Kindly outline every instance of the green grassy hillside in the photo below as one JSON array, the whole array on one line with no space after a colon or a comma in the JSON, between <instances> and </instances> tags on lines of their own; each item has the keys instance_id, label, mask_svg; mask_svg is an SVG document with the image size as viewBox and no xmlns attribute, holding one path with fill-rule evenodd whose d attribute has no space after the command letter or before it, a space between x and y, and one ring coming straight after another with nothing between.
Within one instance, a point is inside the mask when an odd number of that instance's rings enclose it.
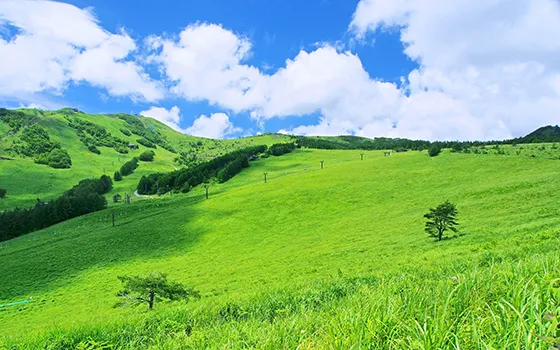
<instances>
[{"instance_id":1,"label":"green grassy hillside","mask_svg":"<svg viewBox=\"0 0 560 350\"><path fill-rule=\"evenodd\" d=\"M549 148L533 157L511 154L444 153L432 159L424 152L408 152L386 157L379 151L366 152L362 162L359 151L298 150L288 155L259 160L224 185L212 185L208 201L199 187L186 195L175 195L113 206L118 226L112 227L108 210L81 217L0 244L0 304L34 297L32 302L23 306L0 308L0 322L6 346L67 348L96 344L114 345L118 348L391 348L548 348L540 336L554 335L554 324L546 313L556 314L554 279L560 277L559 245L560 241L559 172L556 149ZM186 305L180 303L156 305L156 311L113 308L120 285L118 274L146 274L152 271L168 272L171 279L197 288L203 297ZM459 207L460 235L437 244L423 233L424 212L449 198ZM265 170L268 174L268 184L262 180Z\"/></svg>"},{"instance_id":2,"label":"green grassy hillside","mask_svg":"<svg viewBox=\"0 0 560 350\"><path fill-rule=\"evenodd\" d=\"M138 150L128 149L128 154L120 154L115 149L107 147L98 147L101 154L92 153L77 135L76 130L69 126L69 118L75 118L92 123L103 128L113 136L129 143L138 144L137 140L140 136L132 134L128 137L120 129L130 129L126 121L110 115L92 115L69 110L53 111L43 111L31 109L20 110L29 117L29 121L17 132L11 132L11 127L0 119L0 187L8 190L8 196L0 201L0 211L19 206L24 207L33 205L37 198L47 200L58 196L81 180L87 178L98 177L105 173L111 176L127 161L148 149L140 144ZM203 160L209 157L221 155L236 149L252 145L265 144L270 145L288 138L280 135L267 135L231 140L214 140L190 136L179 133L152 118L138 117L147 132L161 134L178 153L173 153L161 147L155 148L155 162L142 164L136 171L121 182L115 183L114 193L134 192L141 176L152 173L170 171L184 165L175 161L182 153ZM47 131L51 139L59 143L70 154L73 164L70 169L54 169L47 166L35 163L31 157L23 157L13 151L14 145L20 143L22 130L33 124L39 125Z\"/></svg>"}]
</instances>

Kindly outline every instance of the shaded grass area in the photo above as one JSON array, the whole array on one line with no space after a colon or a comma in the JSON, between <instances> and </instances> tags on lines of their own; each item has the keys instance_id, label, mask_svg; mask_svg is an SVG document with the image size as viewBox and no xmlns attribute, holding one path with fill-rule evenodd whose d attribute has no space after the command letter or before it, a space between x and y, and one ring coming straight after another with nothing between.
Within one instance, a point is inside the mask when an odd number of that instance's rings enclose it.
<instances>
[{"instance_id":1,"label":"shaded grass area","mask_svg":"<svg viewBox=\"0 0 560 350\"><path fill-rule=\"evenodd\" d=\"M446 153L432 159L420 151L386 157L380 152L366 152L362 162L358 151L297 150L292 154L257 161L225 185L211 185L209 200L203 200L203 189L197 188L192 193L115 207L119 214L116 228L110 228L108 211L93 214L8 242L0 248L0 264L11 268L0 272L2 301L19 300L33 294L35 302L18 309L2 309L0 317L5 334L14 340L24 329L30 342L34 335L61 329L38 339L36 345L51 338L53 344L76 344L89 338L124 347L256 347L324 347L347 348L353 344L375 347L376 341L385 339L397 348L426 348L449 347L453 340L476 349L475 335L496 348L501 333L511 345L528 339L529 334L513 317L514 309L496 318L495 322L510 322L511 332L504 336L499 328L482 333L492 313L500 313L499 294L515 307L507 293L521 293L514 283L537 276L530 290L544 292L550 279L559 272L556 268L560 217L557 164L550 159ZM201 290L204 299L185 307L176 304L163 307L151 318L139 310L113 310L119 274L144 274L156 270L169 273L170 278ZM437 244L423 234L423 213L447 199L458 205L461 236ZM306 293L314 295L338 283L352 290L336 300L326 296L317 308L305 306ZM474 298L453 292L452 276L463 278ZM448 298L470 316L465 318L441 311ZM452 338L447 327L458 318L460 340ZM221 310L229 304L247 317L238 319ZM266 320L255 310L261 308L282 316ZM548 299L527 299L526 310ZM531 322L545 306L531 311ZM264 184L262 172L268 171L268 183ZM538 330L543 333L545 325L541 319ZM506 277L493 278L504 270ZM325 160L325 168L321 170L319 160ZM183 331L192 326L190 335Z\"/></svg>"},{"instance_id":2,"label":"shaded grass area","mask_svg":"<svg viewBox=\"0 0 560 350\"><path fill-rule=\"evenodd\" d=\"M0 244L0 256L4 263L2 278L11 282L0 284L0 296L23 295L30 291L37 293L57 287L57 281L66 283L82 271L92 268L101 268L139 257L144 259L165 256L174 250L183 249L192 244L204 231L200 229L185 232L180 236L171 236L166 233L170 230L182 232L186 219L195 215L193 203L201 199L193 197L185 201L179 217L170 216L170 202L160 201L139 205L121 206L113 210L107 210L73 219L41 231L29 234ZM115 211L116 225L112 226L112 211ZM22 262L24 262L27 273L21 274Z\"/></svg>"}]
</instances>

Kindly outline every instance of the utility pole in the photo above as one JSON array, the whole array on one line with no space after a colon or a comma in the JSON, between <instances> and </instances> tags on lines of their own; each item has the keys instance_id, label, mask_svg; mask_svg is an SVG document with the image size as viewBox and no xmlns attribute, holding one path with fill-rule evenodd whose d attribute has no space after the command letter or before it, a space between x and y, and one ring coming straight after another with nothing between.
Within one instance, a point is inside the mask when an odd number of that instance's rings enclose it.
<instances>
[{"instance_id":1,"label":"utility pole","mask_svg":"<svg viewBox=\"0 0 560 350\"><path fill-rule=\"evenodd\" d=\"M321 169L323 169L324 165L324 160L322 160L320 161L321 165Z\"/></svg>"},{"instance_id":2,"label":"utility pole","mask_svg":"<svg viewBox=\"0 0 560 350\"><path fill-rule=\"evenodd\" d=\"M262 173L264 174L264 182L267 183L267 176L268 172L266 172Z\"/></svg>"}]
</instances>

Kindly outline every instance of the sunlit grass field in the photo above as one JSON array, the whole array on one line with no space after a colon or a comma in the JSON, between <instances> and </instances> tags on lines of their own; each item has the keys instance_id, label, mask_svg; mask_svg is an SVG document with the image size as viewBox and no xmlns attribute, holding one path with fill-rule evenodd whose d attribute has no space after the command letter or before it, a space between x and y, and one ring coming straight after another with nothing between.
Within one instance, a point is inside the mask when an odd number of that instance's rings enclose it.
<instances>
[{"instance_id":1,"label":"sunlit grass field","mask_svg":"<svg viewBox=\"0 0 560 350\"><path fill-rule=\"evenodd\" d=\"M545 320L546 313L556 311L554 279L560 277L559 250L560 237L559 162L548 155L536 156L449 153L431 159L426 152L409 152L383 156L383 152L365 152L361 161L359 151L326 151L301 149L289 154L252 162L250 167L224 185L212 184L208 201L200 188L190 193L115 205L111 209L91 214L0 244L0 304L34 297L32 302L24 306L0 308L0 324L5 346L68 348L109 345L119 348L429 348L548 348L540 336L554 335L553 324ZM153 313L143 309L115 309L118 275L146 274L152 271L167 272L170 278L200 290L203 298L188 303L158 304ZM436 243L423 232L423 213L447 199L458 205L461 234ZM111 227L110 211L116 212L116 227ZM266 185L262 173L268 172Z\"/></svg>"}]
</instances>

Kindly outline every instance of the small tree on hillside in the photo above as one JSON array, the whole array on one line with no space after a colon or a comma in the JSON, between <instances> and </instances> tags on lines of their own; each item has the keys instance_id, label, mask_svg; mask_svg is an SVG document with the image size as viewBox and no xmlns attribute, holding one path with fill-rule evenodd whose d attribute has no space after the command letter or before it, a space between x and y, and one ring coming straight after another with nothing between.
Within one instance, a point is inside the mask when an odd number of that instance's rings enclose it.
<instances>
[{"instance_id":1,"label":"small tree on hillside","mask_svg":"<svg viewBox=\"0 0 560 350\"><path fill-rule=\"evenodd\" d=\"M141 276L119 276L118 278L123 284L123 290L116 294L124 299L117 306L121 305L132 304L132 306L136 306L142 303L147 303L151 310L155 302L165 300L170 301L187 300L191 297L199 298L200 296L198 292L191 288L188 288L177 282L171 282L167 280L167 275L155 272L152 272L149 276L145 277Z\"/></svg>"},{"instance_id":2,"label":"small tree on hillside","mask_svg":"<svg viewBox=\"0 0 560 350\"><path fill-rule=\"evenodd\" d=\"M430 147L428 151L430 157L434 157L439 155L441 152L441 145L440 145L437 143L433 143Z\"/></svg>"},{"instance_id":3,"label":"small tree on hillside","mask_svg":"<svg viewBox=\"0 0 560 350\"><path fill-rule=\"evenodd\" d=\"M436 238L441 241L445 232L447 231L458 232L457 228L458 224L456 220L458 213L456 206L447 200L445 203L441 204L435 208L431 208L429 213L425 214L424 217L428 220L426 223L425 230L429 236Z\"/></svg>"},{"instance_id":4,"label":"small tree on hillside","mask_svg":"<svg viewBox=\"0 0 560 350\"><path fill-rule=\"evenodd\" d=\"M0 188L0 199L4 198L6 196L7 192L7 190L2 188Z\"/></svg>"},{"instance_id":5,"label":"small tree on hillside","mask_svg":"<svg viewBox=\"0 0 560 350\"><path fill-rule=\"evenodd\" d=\"M117 170L114 174L114 180L117 181L121 181L123 177L122 176L120 172L118 171Z\"/></svg>"},{"instance_id":6,"label":"small tree on hillside","mask_svg":"<svg viewBox=\"0 0 560 350\"><path fill-rule=\"evenodd\" d=\"M146 162L150 162L154 160L155 152L152 150L148 150L144 152L139 156L139 160L142 161Z\"/></svg>"}]
</instances>

